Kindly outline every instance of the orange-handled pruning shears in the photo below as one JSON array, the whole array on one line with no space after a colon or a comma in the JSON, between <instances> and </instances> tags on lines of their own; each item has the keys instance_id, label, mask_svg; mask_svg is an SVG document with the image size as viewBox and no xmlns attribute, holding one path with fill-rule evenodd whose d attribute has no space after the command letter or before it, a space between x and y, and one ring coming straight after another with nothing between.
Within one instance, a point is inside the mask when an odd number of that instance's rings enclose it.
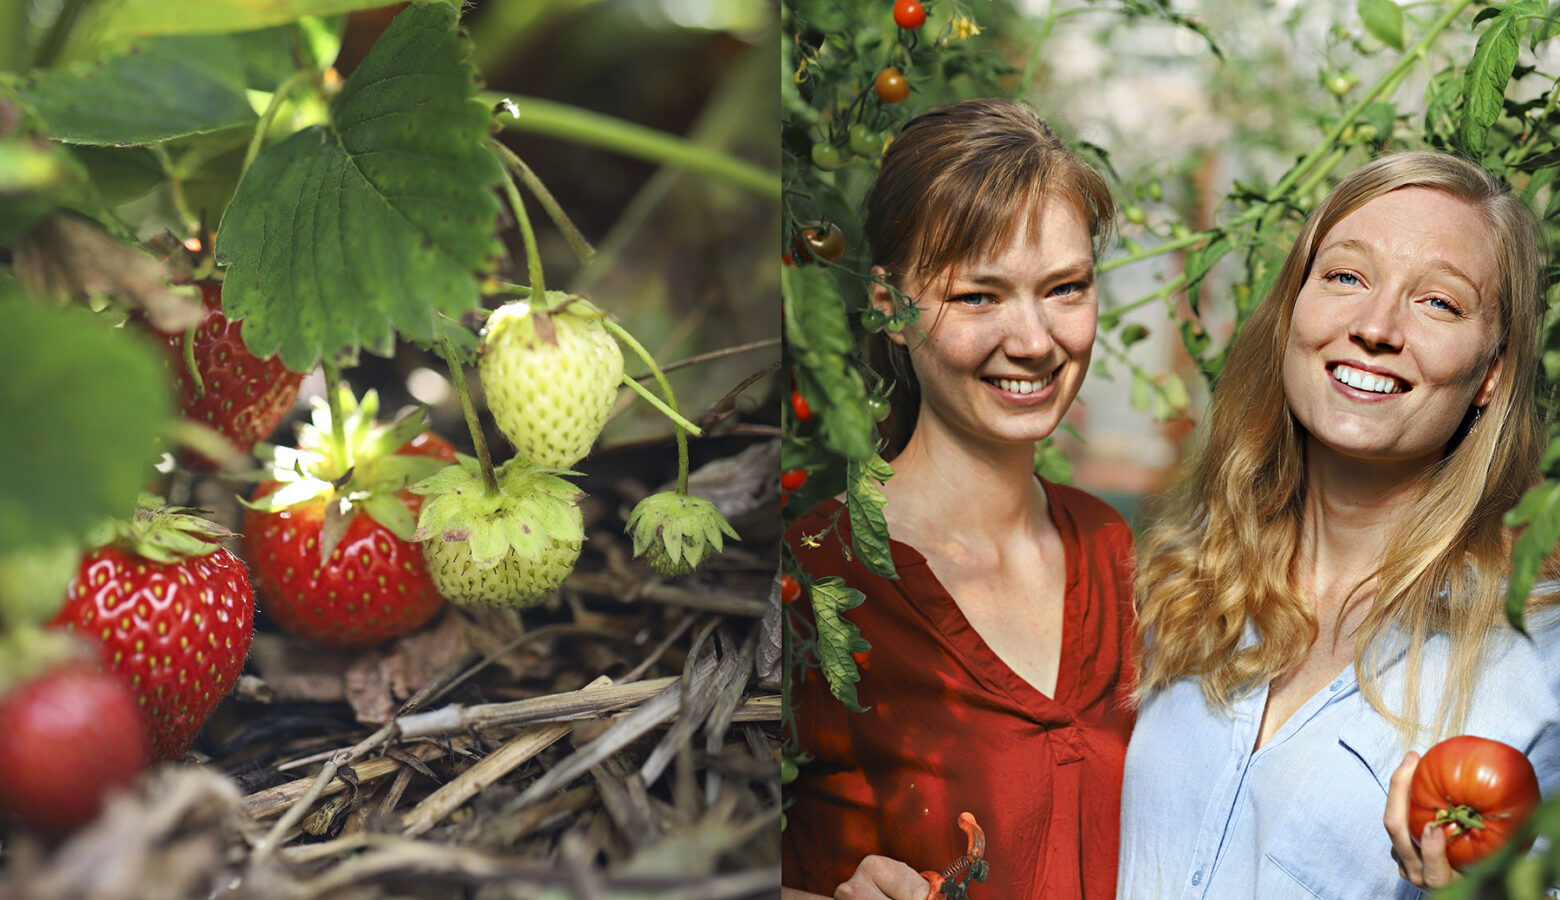
<instances>
[{"instance_id":1,"label":"orange-handled pruning shears","mask_svg":"<svg viewBox=\"0 0 1560 900\"><path fill-rule=\"evenodd\" d=\"M920 874L930 883L926 900L942 900L947 897L956 900L968 900L967 888L971 879L982 884L986 880L989 865L985 859L985 839L983 831L970 812L962 812L958 818L958 826L968 835L968 847L965 854L951 863L940 872L926 871Z\"/></svg>"}]
</instances>

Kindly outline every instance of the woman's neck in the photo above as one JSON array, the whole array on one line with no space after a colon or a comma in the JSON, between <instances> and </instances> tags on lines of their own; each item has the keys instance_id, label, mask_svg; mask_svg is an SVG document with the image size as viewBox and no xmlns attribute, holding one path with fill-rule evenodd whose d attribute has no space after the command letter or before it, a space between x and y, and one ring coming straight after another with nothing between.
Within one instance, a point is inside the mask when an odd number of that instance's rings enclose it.
<instances>
[{"instance_id":1,"label":"woman's neck","mask_svg":"<svg viewBox=\"0 0 1560 900\"><path fill-rule=\"evenodd\" d=\"M961 540L984 541L997 545L1044 527L1048 515L1044 493L1033 473L1033 445L974 445L934 429L918 427L902 452L892 462L896 475L885 485L890 525L912 534L943 533Z\"/></svg>"},{"instance_id":2,"label":"woman's neck","mask_svg":"<svg viewBox=\"0 0 1560 900\"><path fill-rule=\"evenodd\" d=\"M1381 566L1389 548L1388 541L1421 493L1430 470L1423 464L1366 463L1340 457L1312 440L1307 454L1307 489L1297 564L1298 586L1318 604L1318 614L1339 601Z\"/></svg>"}]
</instances>

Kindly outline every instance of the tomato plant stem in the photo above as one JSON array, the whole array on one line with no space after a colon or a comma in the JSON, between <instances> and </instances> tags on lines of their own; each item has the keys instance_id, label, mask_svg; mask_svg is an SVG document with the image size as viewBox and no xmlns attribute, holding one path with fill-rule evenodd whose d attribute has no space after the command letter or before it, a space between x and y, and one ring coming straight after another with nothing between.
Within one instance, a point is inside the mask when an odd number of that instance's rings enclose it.
<instances>
[{"instance_id":1,"label":"tomato plant stem","mask_svg":"<svg viewBox=\"0 0 1560 900\"><path fill-rule=\"evenodd\" d=\"M495 139L490 143L502 161L522 182L543 207L583 264L589 264L595 256L595 250L533 170L509 148Z\"/></svg>"},{"instance_id":2,"label":"tomato plant stem","mask_svg":"<svg viewBox=\"0 0 1560 900\"><path fill-rule=\"evenodd\" d=\"M439 349L449 368L452 382L455 386L463 413L472 438L475 452L480 464L484 478L490 490L497 492L499 488L488 445L470 394L469 384L464 368L459 364L457 350L441 325Z\"/></svg>"},{"instance_id":3,"label":"tomato plant stem","mask_svg":"<svg viewBox=\"0 0 1560 900\"><path fill-rule=\"evenodd\" d=\"M571 106L539 99L483 91L478 99L492 107L507 98L514 106L515 114L502 114L497 118L501 127L575 141L677 168L690 173L711 176L769 199L778 199L782 190L778 174L715 149L630 122Z\"/></svg>"},{"instance_id":4,"label":"tomato plant stem","mask_svg":"<svg viewBox=\"0 0 1560 900\"><path fill-rule=\"evenodd\" d=\"M526 252L531 285L532 296L545 298L546 293L541 260L534 232L522 199L512 177L503 179L504 191L516 217L521 233Z\"/></svg>"}]
</instances>

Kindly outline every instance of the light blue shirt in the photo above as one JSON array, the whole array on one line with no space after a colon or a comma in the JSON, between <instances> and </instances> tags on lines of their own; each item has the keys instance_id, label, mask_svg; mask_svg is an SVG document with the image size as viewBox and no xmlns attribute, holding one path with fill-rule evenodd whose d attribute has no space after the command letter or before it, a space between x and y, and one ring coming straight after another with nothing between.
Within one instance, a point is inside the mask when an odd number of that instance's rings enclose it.
<instances>
[{"instance_id":1,"label":"light blue shirt","mask_svg":"<svg viewBox=\"0 0 1560 900\"><path fill-rule=\"evenodd\" d=\"M1396 729L1364 700L1352 665L1307 701L1260 750L1253 752L1267 696L1266 685L1239 699L1228 713L1208 706L1196 679L1184 679L1148 698L1141 707L1125 763L1118 897L1128 900L1260 898L1264 900L1327 900L1422 897L1421 892L1399 876L1383 821L1389 777L1407 752ZM1528 617L1532 642L1502 626L1487 656L1462 732L1499 740L1524 751L1534 765L1546 797L1560 782L1560 621L1548 614ZM1425 717L1433 716L1446 670L1448 642L1440 634L1427 642L1422 659L1419 706ZM1391 705L1401 698L1406 654L1398 653L1382 668L1382 695Z\"/></svg>"}]
</instances>

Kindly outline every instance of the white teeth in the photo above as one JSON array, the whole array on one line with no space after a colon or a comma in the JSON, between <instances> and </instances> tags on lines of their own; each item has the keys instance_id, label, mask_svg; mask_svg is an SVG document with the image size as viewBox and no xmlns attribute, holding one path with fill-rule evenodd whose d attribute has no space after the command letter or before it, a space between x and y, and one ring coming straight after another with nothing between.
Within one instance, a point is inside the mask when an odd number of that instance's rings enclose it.
<instances>
[{"instance_id":1,"label":"white teeth","mask_svg":"<svg viewBox=\"0 0 1560 900\"><path fill-rule=\"evenodd\" d=\"M992 382L1002 390L1012 393L1021 394L1029 394L1040 390L1049 384L1053 377L1049 376L1040 380L1017 380L1001 378L992 379Z\"/></svg>"},{"instance_id":2,"label":"white teeth","mask_svg":"<svg viewBox=\"0 0 1560 900\"><path fill-rule=\"evenodd\" d=\"M1390 394L1400 392L1403 388L1397 379L1385 376L1374 375L1345 365L1338 365L1333 370L1333 379L1356 389L1369 392Z\"/></svg>"}]
</instances>

